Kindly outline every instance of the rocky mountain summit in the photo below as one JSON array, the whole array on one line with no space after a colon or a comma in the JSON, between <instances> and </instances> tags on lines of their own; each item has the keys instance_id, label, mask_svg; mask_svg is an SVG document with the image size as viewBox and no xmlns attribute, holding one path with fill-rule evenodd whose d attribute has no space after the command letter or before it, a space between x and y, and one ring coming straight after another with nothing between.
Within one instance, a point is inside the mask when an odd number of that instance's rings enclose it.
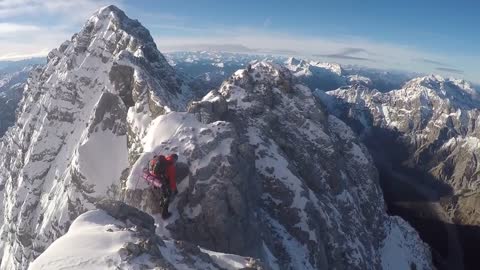
<instances>
[{"instance_id":1,"label":"rocky mountain summit","mask_svg":"<svg viewBox=\"0 0 480 270\"><path fill-rule=\"evenodd\" d=\"M17 121L0 141L0 215L0 269L26 269L36 259L31 268L98 266L115 267L144 267L226 269L256 268L278 269L432 269L430 251L410 225L400 218L387 215L376 169L368 151L349 127L337 117L328 113L324 104L286 68L269 62L258 62L236 72L218 88L197 101L191 102L197 94L173 69L158 50L149 33L138 21L129 19L118 7L109 6L99 10L87 21L82 30L49 54L47 66L32 73L20 104ZM153 154L176 152L180 157L178 167L179 193L171 204L172 217L164 222L156 213L158 201L140 175ZM62 250L81 240L79 247L68 254ZM123 203L101 204L105 198L121 200ZM124 203L152 214L154 221L147 215L124 205ZM236 263L252 256L250 265Z\"/></svg>"}]
</instances>

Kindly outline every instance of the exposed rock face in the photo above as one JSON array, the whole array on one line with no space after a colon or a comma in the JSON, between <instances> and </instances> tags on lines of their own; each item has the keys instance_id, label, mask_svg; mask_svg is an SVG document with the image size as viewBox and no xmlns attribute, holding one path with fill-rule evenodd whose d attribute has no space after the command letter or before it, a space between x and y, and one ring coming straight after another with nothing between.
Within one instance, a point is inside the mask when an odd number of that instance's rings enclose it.
<instances>
[{"instance_id":1,"label":"exposed rock face","mask_svg":"<svg viewBox=\"0 0 480 270\"><path fill-rule=\"evenodd\" d=\"M326 102L330 102L332 111L351 124L362 137L376 157L378 166L384 171L384 187L389 189L387 199L394 212L402 213L419 228L423 228L421 232L424 239L428 239L438 252L455 247L456 251L450 250L448 257L445 253L436 257L440 269L451 267L471 269L479 268L475 256L470 255L475 247L465 243L464 230L471 239L479 239L479 220L473 205L478 201L475 197L480 187L479 168L478 163L480 130L478 126L480 114L480 95L465 81L445 79L435 75L412 80L401 89L383 93L360 86L346 89L329 92L329 96L319 93ZM452 245L452 239L439 240L432 234L431 226L445 227L450 238L456 239ZM425 221L423 211L429 212L425 215L431 216L431 221ZM459 226L451 228L452 223ZM432 222L439 223L432 226Z\"/></svg>"},{"instance_id":2,"label":"exposed rock face","mask_svg":"<svg viewBox=\"0 0 480 270\"><path fill-rule=\"evenodd\" d=\"M49 53L47 66L33 72L26 87L22 101L19 106L17 123L4 136L0 144L0 164L3 169L0 173L0 197L1 269L24 269L53 241L65 233L73 220L86 210L94 208L93 203L105 197L115 197L121 186L121 177L129 167L127 135L136 128L127 122L127 116L146 121L170 109L183 110L192 94L158 51L148 31L137 21L129 19L122 11L112 5L98 11L89 19L80 32Z\"/></svg>"},{"instance_id":3,"label":"exposed rock face","mask_svg":"<svg viewBox=\"0 0 480 270\"><path fill-rule=\"evenodd\" d=\"M219 254L202 249L197 246L182 241L162 240L155 232L154 219L149 215L118 201L107 201L103 200L97 205L100 210L93 210L79 216L72 224L67 234L56 240L28 269L57 269L61 268L76 269L176 269L246 269L259 270L264 269L259 262L251 258L245 258L229 254ZM68 249L68 253L63 251Z\"/></svg>"},{"instance_id":4,"label":"exposed rock face","mask_svg":"<svg viewBox=\"0 0 480 270\"><path fill-rule=\"evenodd\" d=\"M391 218L386 214L375 168L367 150L344 123L334 116L325 113L323 105L316 100L309 88L299 84L288 69L261 61L244 70L239 70L216 91L211 92L202 100L191 105L188 113L172 113L159 117L152 122L146 134L140 141L144 150L130 172L126 187L126 200L131 204L149 211L155 203L147 196L149 188L140 177L143 168L154 153L178 152L181 162L188 165L190 174L178 184L180 192L172 205L174 216L165 222L158 219L158 232L214 250L258 257L274 269L378 269L396 267L415 267L419 269L431 269L430 252L411 228L399 218Z\"/></svg>"}]
</instances>

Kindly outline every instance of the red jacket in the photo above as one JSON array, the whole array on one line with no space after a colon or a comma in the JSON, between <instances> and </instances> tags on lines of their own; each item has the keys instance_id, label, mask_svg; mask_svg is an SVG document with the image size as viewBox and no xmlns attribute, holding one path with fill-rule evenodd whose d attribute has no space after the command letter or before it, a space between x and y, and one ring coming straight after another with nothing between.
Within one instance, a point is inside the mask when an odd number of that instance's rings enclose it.
<instances>
[{"instance_id":1,"label":"red jacket","mask_svg":"<svg viewBox=\"0 0 480 270\"><path fill-rule=\"evenodd\" d=\"M170 189L173 191L176 191L177 187L176 186L176 169L175 162L174 158L170 155L171 156L167 156L166 159L168 161L168 165L166 169L166 174L170 185Z\"/></svg>"}]
</instances>

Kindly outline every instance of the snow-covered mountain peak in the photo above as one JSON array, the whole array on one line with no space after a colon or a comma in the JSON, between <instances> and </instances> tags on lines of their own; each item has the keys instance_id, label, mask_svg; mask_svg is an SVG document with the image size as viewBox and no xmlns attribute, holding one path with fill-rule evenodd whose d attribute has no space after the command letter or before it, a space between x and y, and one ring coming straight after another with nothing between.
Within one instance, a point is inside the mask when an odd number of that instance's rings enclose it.
<instances>
[{"instance_id":1,"label":"snow-covered mountain peak","mask_svg":"<svg viewBox=\"0 0 480 270\"><path fill-rule=\"evenodd\" d=\"M247 81L253 82L270 83L279 83L286 80L292 80L293 77L291 72L285 67L281 65L272 62L264 61L255 62L250 65L245 69L242 69L235 72L231 78L234 82L239 83L244 83Z\"/></svg>"},{"instance_id":2,"label":"snow-covered mountain peak","mask_svg":"<svg viewBox=\"0 0 480 270\"><path fill-rule=\"evenodd\" d=\"M80 214L94 207L92 203L105 197L118 196L123 175L129 164L129 146L135 149L135 142L143 130L137 128L143 124L148 124L153 118L170 110L184 110L193 93L177 75L158 50L149 33L138 21L129 19L124 13L114 6L109 6L98 11L89 19L80 32L49 53L47 64L41 69L33 71L28 81L18 112L16 123L5 135L0 142L0 166L5 169L0 172L0 232L1 238L0 245L1 269L23 269L53 241L65 233L72 221Z\"/></svg>"},{"instance_id":3,"label":"snow-covered mountain peak","mask_svg":"<svg viewBox=\"0 0 480 270\"><path fill-rule=\"evenodd\" d=\"M343 70L340 64L335 63L321 62L317 62L313 61L309 63L311 64L309 65L322 68L329 70L334 73L340 76L343 74Z\"/></svg>"},{"instance_id":4,"label":"snow-covered mountain peak","mask_svg":"<svg viewBox=\"0 0 480 270\"><path fill-rule=\"evenodd\" d=\"M415 78L406 83L402 90L406 95L413 98L421 96L425 99L435 99L442 100L449 103L454 107L463 108L478 108L480 105L480 95L467 81L450 78L445 78L439 75L430 75L427 76Z\"/></svg>"},{"instance_id":5,"label":"snow-covered mountain peak","mask_svg":"<svg viewBox=\"0 0 480 270\"><path fill-rule=\"evenodd\" d=\"M141 25L138 21L128 18L123 11L114 6L107 6L94 13L84 25L80 32L74 35L70 41L66 41L57 49L52 50L49 54L47 69L55 72L64 78L68 77L68 73L76 72L81 74L84 78L90 78L100 77L108 82L105 91L114 92L121 92L122 98L127 107L132 106L137 100L146 98L148 92L154 91L157 97L150 104L159 108L149 108L158 112L173 109L184 109L192 94L189 88L182 79L175 75L175 71L168 63L164 57L158 50L155 43L148 30Z\"/></svg>"},{"instance_id":6,"label":"snow-covered mountain peak","mask_svg":"<svg viewBox=\"0 0 480 270\"><path fill-rule=\"evenodd\" d=\"M300 59L295 58L291 57L285 62L285 66L293 72L297 72L302 71L311 75L312 72L316 72L316 69L320 68L333 73L339 76L343 76L343 70L340 64L316 61L307 61Z\"/></svg>"},{"instance_id":7,"label":"snow-covered mountain peak","mask_svg":"<svg viewBox=\"0 0 480 270\"><path fill-rule=\"evenodd\" d=\"M298 59L294 57L290 57L285 63L287 65L293 66L297 66L302 64L305 62L302 60Z\"/></svg>"},{"instance_id":8,"label":"snow-covered mountain peak","mask_svg":"<svg viewBox=\"0 0 480 270\"><path fill-rule=\"evenodd\" d=\"M79 34L94 36L98 39L104 39L111 42L110 46L115 43L121 43L117 45L125 45L117 49L121 50L125 50L144 56L143 51L144 50L143 46L147 46L151 49L156 48L152 37L147 29L143 27L139 21L130 18L121 10L114 5L110 5L102 8L95 12L85 24L81 33ZM120 36L111 35L115 32L121 32ZM158 60L152 58L151 60Z\"/></svg>"}]
</instances>

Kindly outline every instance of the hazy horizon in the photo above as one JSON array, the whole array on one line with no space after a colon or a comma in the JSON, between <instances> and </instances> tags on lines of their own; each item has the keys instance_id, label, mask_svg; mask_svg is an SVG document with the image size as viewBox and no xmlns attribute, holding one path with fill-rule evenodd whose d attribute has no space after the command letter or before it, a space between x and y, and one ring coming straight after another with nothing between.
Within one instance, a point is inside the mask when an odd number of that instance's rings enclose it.
<instances>
[{"instance_id":1,"label":"hazy horizon","mask_svg":"<svg viewBox=\"0 0 480 270\"><path fill-rule=\"evenodd\" d=\"M344 1L340 3L313 1L291 4L269 1L244 1L240 4L230 2L202 1L139 1L121 0L105 1L83 0L72 2L53 0L7 0L0 3L0 48L0 60L16 60L43 56L79 31L84 22L100 7L111 4L119 6L129 17L137 19L148 28L161 52L211 50L252 54L277 54L381 69L400 70L466 79L475 83L480 83L480 71L476 66L480 59L476 45L480 39L474 32L479 20L475 14L480 4L463 2L449 3L434 1L406 1L398 2L370 1L366 4L355 1Z\"/></svg>"}]
</instances>

